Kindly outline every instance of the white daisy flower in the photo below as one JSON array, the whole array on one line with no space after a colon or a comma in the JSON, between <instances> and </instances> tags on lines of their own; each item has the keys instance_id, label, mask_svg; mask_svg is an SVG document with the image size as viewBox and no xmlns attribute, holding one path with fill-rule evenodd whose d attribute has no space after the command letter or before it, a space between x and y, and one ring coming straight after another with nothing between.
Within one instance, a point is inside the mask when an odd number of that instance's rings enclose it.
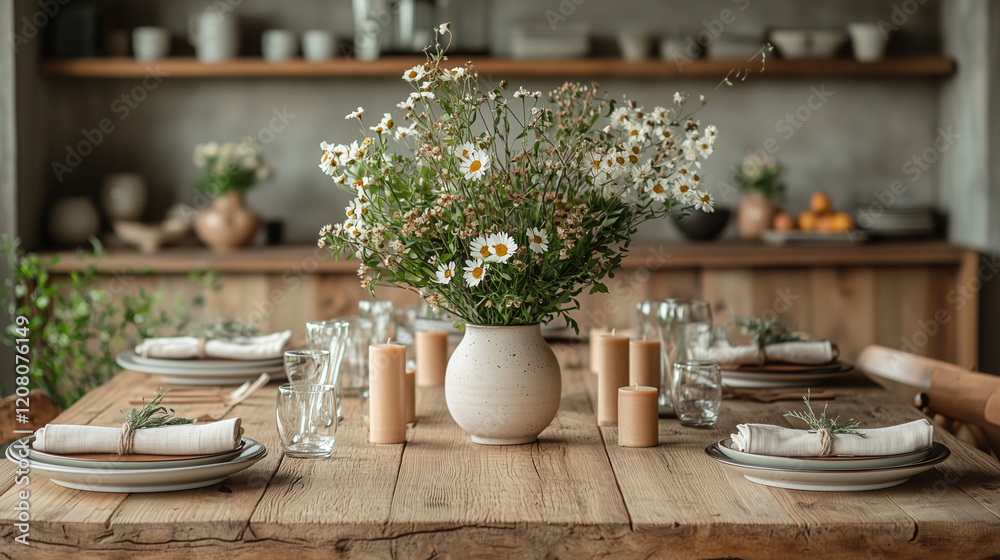
<instances>
[{"instance_id":1,"label":"white daisy flower","mask_svg":"<svg viewBox=\"0 0 1000 560\"><path fill-rule=\"evenodd\" d=\"M349 120L353 118L360 118L364 112L363 108L359 106L356 110L350 113L345 116L345 120Z\"/></svg>"},{"instance_id":2,"label":"white daisy flower","mask_svg":"<svg viewBox=\"0 0 1000 560\"><path fill-rule=\"evenodd\" d=\"M436 278L435 282L441 284L449 284L455 274L456 266L454 262L440 264L436 272Z\"/></svg>"},{"instance_id":3,"label":"white daisy flower","mask_svg":"<svg viewBox=\"0 0 1000 560\"><path fill-rule=\"evenodd\" d=\"M611 121L611 127L616 128L623 128L628 124L630 117L628 107L619 107L613 111L610 117Z\"/></svg>"},{"instance_id":4,"label":"white daisy flower","mask_svg":"<svg viewBox=\"0 0 1000 560\"><path fill-rule=\"evenodd\" d=\"M595 177L601 172L603 158L602 154L595 152L590 152L583 157L583 164L589 170L591 175Z\"/></svg>"},{"instance_id":5,"label":"white daisy flower","mask_svg":"<svg viewBox=\"0 0 1000 560\"><path fill-rule=\"evenodd\" d=\"M465 76L466 70L464 67L453 67L453 68L444 70L441 75L441 79L445 81L457 81Z\"/></svg>"},{"instance_id":6,"label":"white daisy flower","mask_svg":"<svg viewBox=\"0 0 1000 560\"><path fill-rule=\"evenodd\" d=\"M319 167L323 172L325 174L331 176L336 172L338 165L338 156L334 153L337 146L326 142L321 142L322 155Z\"/></svg>"},{"instance_id":7,"label":"white daisy flower","mask_svg":"<svg viewBox=\"0 0 1000 560\"><path fill-rule=\"evenodd\" d=\"M526 90L522 85L518 90L514 92L513 97L516 98L523 98L530 95L530 91Z\"/></svg>"},{"instance_id":8,"label":"white daisy flower","mask_svg":"<svg viewBox=\"0 0 1000 560\"><path fill-rule=\"evenodd\" d=\"M469 159L470 154L479 148L473 143L469 142L465 142L456 146L452 148L452 152L461 159Z\"/></svg>"},{"instance_id":9,"label":"white daisy flower","mask_svg":"<svg viewBox=\"0 0 1000 560\"><path fill-rule=\"evenodd\" d=\"M643 142L635 141L630 139L625 145L623 149L623 152L627 158L630 164L635 165L639 164L639 158L645 153L644 144Z\"/></svg>"},{"instance_id":10,"label":"white daisy flower","mask_svg":"<svg viewBox=\"0 0 1000 560\"><path fill-rule=\"evenodd\" d=\"M638 123L630 121L627 127L625 127L626 134L629 139L633 141L637 141L641 142L647 140L652 132L652 128L644 123Z\"/></svg>"},{"instance_id":11,"label":"white daisy flower","mask_svg":"<svg viewBox=\"0 0 1000 560\"><path fill-rule=\"evenodd\" d=\"M541 91L535 91L531 93L531 96L536 99L540 98L542 94Z\"/></svg>"},{"instance_id":12,"label":"white daisy flower","mask_svg":"<svg viewBox=\"0 0 1000 560\"><path fill-rule=\"evenodd\" d=\"M670 121L670 111L662 106L658 106L654 108L651 117L655 123L661 125Z\"/></svg>"},{"instance_id":13,"label":"white daisy flower","mask_svg":"<svg viewBox=\"0 0 1000 560\"><path fill-rule=\"evenodd\" d=\"M675 182L673 186L674 197L679 201L686 204L691 203L695 192L695 189L690 182L682 179Z\"/></svg>"},{"instance_id":14,"label":"white daisy flower","mask_svg":"<svg viewBox=\"0 0 1000 560\"><path fill-rule=\"evenodd\" d=\"M466 180L478 180L484 177L484 176L491 166L491 162L486 152L482 150L472 150L467 158L460 159L460 169Z\"/></svg>"},{"instance_id":15,"label":"white daisy flower","mask_svg":"<svg viewBox=\"0 0 1000 560\"><path fill-rule=\"evenodd\" d=\"M527 235L529 242L529 249L536 253L543 253L547 251L548 247L548 242L546 232L539 228L527 228Z\"/></svg>"},{"instance_id":16,"label":"white daisy flower","mask_svg":"<svg viewBox=\"0 0 1000 560\"><path fill-rule=\"evenodd\" d=\"M412 136L416 134L416 128L411 126L412 127L397 127L395 137L398 141L402 138Z\"/></svg>"},{"instance_id":17,"label":"white daisy flower","mask_svg":"<svg viewBox=\"0 0 1000 560\"><path fill-rule=\"evenodd\" d=\"M473 287L479 285L485 276L485 274L488 269L488 265L484 263L481 259L476 259L472 260L466 260L464 270L465 271L464 278L468 286Z\"/></svg>"},{"instance_id":18,"label":"white daisy flower","mask_svg":"<svg viewBox=\"0 0 1000 560\"><path fill-rule=\"evenodd\" d=\"M377 133L386 132L392 128L394 124L390 113L384 113L382 120L376 125L369 128Z\"/></svg>"},{"instance_id":19,"label":"white daisy flower","mask_svg":"<svg viewBox=\"0 0 1000 560\"><path fill-rule=\"evenodd\" d=\"M435 98L435 94L433 92L425 91L421 91L419 92L413 92L408 96L414 100L421 98L427 100L431 100Z\"/></svg>"},{"instance_id":20,"label":"white daisy flower","mask_svg":"<svg viewBox=\"0 0 1000 560\"><path fill-rule=\"evenodd\" d=\"M713 141L717 138L718 130L715 125L708 125L705 130L705 137Z\"/></svg>"},{"instance_id":21,"label":"white daisy flower","mask_svg":"<svg viewBox=\"0 0 1000 560\"><path fill-rule=\"evenodd\" d=\"M714 143L707 138L702 138L694 142L694 149L701 157L706 158L712 154L714 150Z\"/></svg>"},{"instance_id":22,"label":"white daisy flower","mask_svg":"<svg viewBox=\"0 0 1000 560\"><path fill-rule=\"evenodd\" d=\"M437 30L438 34L442 35L450 32L449 25L450 27L450 22L440 24L437 28Z\"/></svg>"},{"instance_id":23,"label":"white daisy flower","mask_svg":"<svg viewBox=\"0 0 1000 560\"><path fill-rule=\"evenodd\" d=\"M334 182L338 184L343 184L346 180L346 174L341 174L341 175L333 177Z\"/></svg>"},{"instance_id":24,"label":"white daisy flower","mask_svg":"<svg viewBox=\"0 0 1000 560\"><path fill-rule=\"evenodd\" d=\"M696 191L694 198L694 205L696 209L710 213L714 212L714 202L709 194L702 191Z\"/></svg>"},{"instance_id":25,"label":"white daisy flower","mask_svg":"<svg viewBox=\"0 0 1000 560\"><path fill-rule=\"evenodd\" d=\"M661 142L667 142L673 138L673 133L668 126L658 126L653 129L652 133L652 137L654 141Z\"/></svg>"},{"instance_id":26,"label":"white daisy flower","mask_svg":"<svg viewBox=\"0 0 1000 560\"><path fill-rule=\"evenodd\" d=\"M424 65L417 65L403 72L402 79L403 79L409 82L416 82L423 78L426 74L426 70Z\"/></svg>"},{"instance_id":27,"label":"white daisy flower","mask_svg":"<svg viewBox=\"0 0 1000 560\"><path fill-rule=\"evenodd\" d=\"M491 255L486 260L490 262L506 263L517 250L518 246L513 238L509 235L503 232L499 232L491 235L487 238Z\"/></svg>"},{"instance_id":28,"label":"white daisy flower","mask_svg":"<svg viewBox=\"0 0 1000 560\"><path fill-rule=\"evenodd\" d=\"M634 183L641 183L649 179L654 177L654 173L650 161L643 164L633 167L630 173Z\"/></svg>"},{"instance_id":29,"label":"white daisy flower","mask_svg":"<svg viewBox=\"0 0 1000 560\"><path fill-rule=\"evenodd\" d=\"M470 248L470 253L474 259L485 260L489 258L492 254L490 250L490 246L487 237L480 235L472 240Z\"/></svg>"},{"instance_id":30,"label":"white daisy flower","mask_svg":"<svg viewBox=\"0 0 1000 560\"><path fill-rule=\"evenodd\" d=\"M666 180L663 178L653 178L648 180L645 186L645 190L649 193L650 197L659 202L664 202L668 197L668 188Z\"/></svg>"},{"instance_id":31,"label":"white daisy flower","mask_svg":"<svg viewBox=\"0 0 1000 560\"><path fill-rule=\"evenodd\" d=\"M685 95L684 95L679 92L675 92L673 98L674 102L682 105L685 101Z\"/></svg>"},{"instance_id":32,"label":"white daisy flower","mask_svg":"<svg viewBox=\"0 0 1000 560\"><path fill-rule=\"evenodd\" d=\"M405 100L395 105L399 108L408 111L414 109L414 103L415 99L412 95Z\"/></svg>"}]
</instances>

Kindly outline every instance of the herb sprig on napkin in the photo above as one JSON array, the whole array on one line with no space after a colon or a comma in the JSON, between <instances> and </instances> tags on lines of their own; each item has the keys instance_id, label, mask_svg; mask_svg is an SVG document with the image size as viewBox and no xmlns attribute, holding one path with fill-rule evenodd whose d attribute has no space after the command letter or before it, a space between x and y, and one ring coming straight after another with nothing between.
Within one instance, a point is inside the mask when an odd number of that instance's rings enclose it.
<instances>
[{"instance_id":1,"label":"herb sprig on napkin","mask_svg":"<svg viewBox=\"0 0 1000 560\"><path fill-rule=\"evenodd\" d=\"M147 404L143 401L145 405L142 409L133 409L128 412L120 411L124 416L124 423L129 424L135 429L151 428L164 426L190 424L197 422L197 420L179 417L175 416L173 409L168 409L160 404L163 397L169 390L160 389L155 397Z\"/></svg>"},{"instance_id":2,"label":"herb sprig on napkin","mask_svg":"<svg viewBox=\"0 0 1000 560\"><path fill-rule=\"evenodd\" d=\"M742 333L749 336L757 347L762 350L768 345L786 342L794 342L803 340L800 336L790 331L783 322L776 319L765 319L757 317L746 316L740 319L734 316L731 321L735 326L739 327Z\"/></svg>"},{"instance_id":3,"label":"herb sprig on napkin","mask_svg":"<svg viewBox=\"0 0 1000 560\"><path fill-rule=\"evenodd\" d=\"M807 410L806 412L794 411L790 411L784 414L785 417L796 418L806 423L812 431L818 432L825 429L834 434L854 435L859 437L866 438L866 434L856 431L860 426L860 422L855 421L853 418L842 424L839 421L839 415L835 418L831 419L827 417L828 402L824 404L824 409L818 418L812 408L810 402L810 391L807 390L807 395L803 397Z\"/></svg>"}]
</instances>

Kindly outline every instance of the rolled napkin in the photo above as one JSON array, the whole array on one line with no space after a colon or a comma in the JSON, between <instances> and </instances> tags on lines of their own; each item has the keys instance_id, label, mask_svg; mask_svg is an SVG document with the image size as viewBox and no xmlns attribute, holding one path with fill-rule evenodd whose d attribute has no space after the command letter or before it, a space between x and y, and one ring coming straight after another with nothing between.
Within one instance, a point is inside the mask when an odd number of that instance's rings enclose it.
<instances>
[{"instance_id":1,"label":"rolled napkin","mask_svg":"<svg viewBox=\"0 0 1000 560\"><path fill-rule=\"evenodd\" d=\"M291 330L281 332L237 339L220 339L202 338L187 336L146 339L134 349L137 355L145 357L173 359L210 358L240 360L257 360L282 357L285 348L291 338Z\"/></svg>"},{"instance_id":2,"label":"rolled napkin","mask_svg":"<svg viewBox=\"0 0 1000 560\"><path fill-rule=\"evenodd\" d=\"M883 428L856 430L868 437L863 437L847 434L833 434L831 456L882 456L913 452L931 447L933 440L933 427L925 418L904 424ZM815 457L822 456L823 445L819 433L764 424L741 424L737 426L738 433L730 435L738 450L754 454L785 457Z\"/></svg>"},{"instance_id":3,"label":"rolled napkin","mask_svg":"<svg viewBox=\"0 0 1000 560\"><path fill-rule=\"evenodd\" d=\"M819 365L831 363L839 357L839 351L836 345L828 341L797 341L767 345L762 352L757 346L750 345L744 346L735 346L723 345L715 346L696 352L700 359L717 362L728 365L758 365L768 362L776 362L805 365Z\"/></svg>"},{"instance_id":4,"label":"rolled napkin","mask_svg":"<svg viewBox=\"0 0 1000 560\"><path fill-rule=\"evenodd\" d=\"M198 455L219 453L236 449L242 440L241 419L237 417L206 424L175 425L140 429L134 431L133 454L170 455ZM35 432L34 450L60 454L89 453L118 454L121 428L49 424Z\"/></svg>"}]
</instances>

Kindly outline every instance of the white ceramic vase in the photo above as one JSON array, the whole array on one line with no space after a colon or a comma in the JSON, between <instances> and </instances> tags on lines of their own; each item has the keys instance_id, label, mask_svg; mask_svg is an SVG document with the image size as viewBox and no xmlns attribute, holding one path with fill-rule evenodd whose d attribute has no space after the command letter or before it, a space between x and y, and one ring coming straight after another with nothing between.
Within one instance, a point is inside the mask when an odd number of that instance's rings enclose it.
<instances>
[{"instance_id":1,"label":"white ceramic vase","mask_svg":"<svg viewBox=\"0 0 1000 560\"><path fill-rule=\"evenodd\" d=\"M453 418L470 435L473 442L488 445L510 445L534 442L555 416L559 406L561 391L561 371L555 355L542 335L540 324L523 326L487 326L467 325L464 337L450 358L446 371L445 384L446 403Z\"/></svg>"}]
</instances>

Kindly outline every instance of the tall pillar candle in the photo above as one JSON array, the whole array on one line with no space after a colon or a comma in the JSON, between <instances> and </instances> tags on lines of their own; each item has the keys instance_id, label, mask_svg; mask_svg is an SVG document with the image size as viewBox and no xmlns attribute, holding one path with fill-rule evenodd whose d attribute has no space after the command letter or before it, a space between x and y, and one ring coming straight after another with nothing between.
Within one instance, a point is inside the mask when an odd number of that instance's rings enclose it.
<instances>
[{"instance_id":1,"label":"tall pillar candle","mask_svg":"<svg viewBox=\"0 0 1000 560\"><path fill-rule=\"evenodd\" d=\"M411 423L415 422L415 370L408 370L405 372L404 391L404 414L406 423Z\"/></svg>"},{"instance_id":2,"label":"tall pillar candle","mask_svg":"<svg viewBox=\"0 0 1000 560\"><path fill-rule=\"evenodd\" d=\"M420 386L440 386L444 384L445 372L448 360L448 333L444 331L434 331L428 332L416 331L416 384Z\"/></svg>"},{"instance_id":3,"label":"tall pillar candle","mask_svg":"<svg viewBox=\"0 0 1000 560\"><path fill-rule=\"evenodd\" d=\"M656 340L631 340L629 351L629 364L630 368L629 385L651 386L659 391L661 375L661 361L660 342Z\"/></svg>"},{"instance_id":4,"label":"tall pillar candle","mask_svg":"<svg viewBox=\"0 0 1000 560\"><path fill-rule=\"evenodd\" d=\"M369 442L382 444L405 443L406 423L404 407L405 381L405 345L387 344L373 344L369 348L369 417Z\"/></svg>"},{"instance_id":5,"label":"tall pillar candle","mask_svg":"<svg viewBox=\"0 0 1000 560\"><path fill-rule=\"evenodd\" d=\"M601 347L598 354L599 358L598 369L598 423L604 425L612 425L618 422L618 388L628 385L629 369L629 338L625 336L617 336L612 334L599 336L597 342Z\"/></svg>"},{"instance_id":6,"label":"tall pillar candle","mask_svg":"<svg viewBox=\"0 0 1000 560\"><path fill-rule=\"evenodd\" d=\"M598 365L600 361L600 352L602 348L598 343L600 336L610 333L608 329L595 327L591 329L589 336L590 342L590 362L589 367L591 372L596 374L598 370Z\"/></svg>"},{"instance_id":7,"label":"tall pillar candle","mask_svg":"<svg viewBox=\"0 0 1000 560\"><path fill-rule=\"evenodd\" d=\"M625 447L650 447L658 445L658 391L655 387L634 385L618 388L618 445Z\"/></svg>"}]
</instances>

